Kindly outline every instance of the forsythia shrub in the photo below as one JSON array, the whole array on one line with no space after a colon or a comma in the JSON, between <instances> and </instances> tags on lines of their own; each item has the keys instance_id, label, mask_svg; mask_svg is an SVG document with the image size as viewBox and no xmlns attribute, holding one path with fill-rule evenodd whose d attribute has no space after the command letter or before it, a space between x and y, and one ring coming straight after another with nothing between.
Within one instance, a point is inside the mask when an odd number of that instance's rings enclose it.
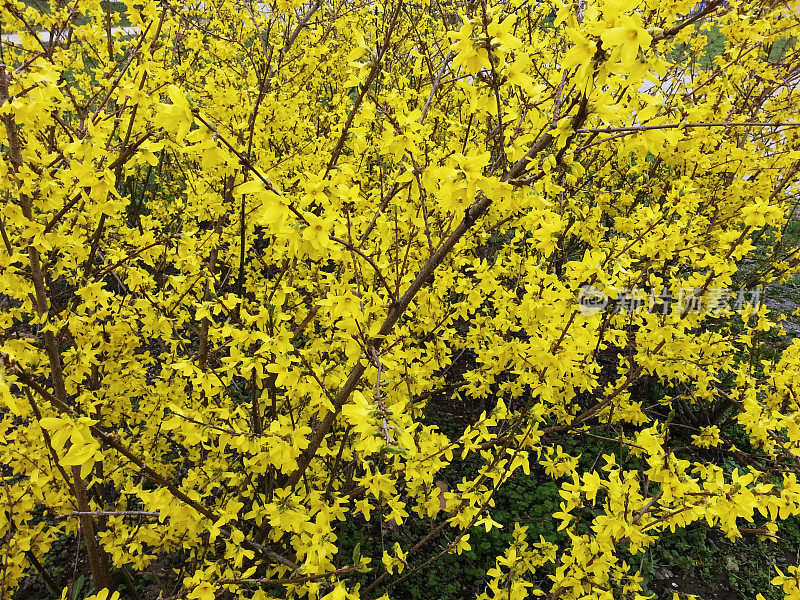
<instances>
[{"instance_id":1,"label":"forsythia shrub","mask_svg":"<svg viewBox=\"0 0 800 600\"><path fill-rule=\"evenodd\" d=\"M97 598L115 597L160 557L172 557L182 598L380 598L445 554L466 551L475 526L513 531L511 543L488 572L482 598L644 598L637 557L663 533L703 521L735 540L744 528L774 539L778 521L800 513L800 344L767 361L754 351L760 334L776 326L756 297L765 284L798 273L798 251L787 236L800 170L798 12L788 2L664 0L545 1L211 0L203 3L131 0L121 13L100 0L52 1L44 8L3 0L0 66L0 270L0 413L2 593L7 598L65 534L80 537ZM554 545L527 523L499 523L492 518L493 497L513 473L535 468L558 481L562 502L553 516L570 541ZM401 525L410 519L426 523L427 533L396 544L342 553L342 525L347 521ZM433 402L478 407L462 435L446 435L426 418ZM608 440L608 450L589 470L564 448L564 438ZM451 489L436 483L445 466L472 456L482 466ZM773 581L798 599L794 569ZM705 52L712 33L725 41L716 57Z\"/></svg>"}]
</instances>

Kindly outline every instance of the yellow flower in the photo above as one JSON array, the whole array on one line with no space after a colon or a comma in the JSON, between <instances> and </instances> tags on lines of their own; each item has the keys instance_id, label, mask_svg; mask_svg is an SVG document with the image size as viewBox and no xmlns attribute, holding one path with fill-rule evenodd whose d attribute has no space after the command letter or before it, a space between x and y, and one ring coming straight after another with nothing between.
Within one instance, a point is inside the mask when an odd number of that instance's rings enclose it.
<instances>
[{"instance_id":1,"label":"yellow flower","mask_svg":"<svg viewBox=\"0 0 800 600\"><path fill-rule=\"evenodd\" d=\"M500 22L492 22L488 27L488 33L493 39L493 47L496 42L501 50L514 50L522 46L521 41L512 34L511 31L516 21L516 17L510 16Z\"/></svg>"},{"instance_id":2,"label":"yellow flower","mask_svg":"<svg viewBox=\"0 0 800 600\"><path fill-rule=\"evenodd\" d=\"M612 57L621 59L622 64L627 68L632 68L634 63L638 56L640 48L646 50L651 45L652 37L641 25L641 24L629 16L622 16L620 26L607 29L601 33L601 39L605 45L616 47L616 50Z\"/></svg>"},{"instance_id":3,"label":"yellow flower","mask_svg":"<svg viewBox=\"0 0 800 600\"><path fill-rule=\"evenodd\" d=\"M484 47L477 46L473 38L474 25L467 21L457 33L451 34L453 41L450 49L459 52L453 62L454 69L460 66L465 66L468 73L472 74L476 74L483 68L491 68L488 52Z\"/></svg>"},{"instance_id":4,"label":"yellow flower","mask_svg":"<svg viewBox=\"0 0 800 600\"><path fill-rule=\"evenodd\" d=\"M569 28L565 30L566 34L575 45L567 52L562 61L562 67L568 69L581 66L588 63L592 58L596 51L596 44L578 31Z\"/></svg>"},{"instance_id":5,"label":"yellow flower","mask_svg":"<svg viewBox=\"0 0 800 600\"><path fill-rule=\"evenodd\" d=\"M488 151L483 153L465 156L461 155L456 155L456 159L460 168L468 178L472 178L479 177L482 173L483 168L487 165L491 155Z\"/></svg>"},{"instance_id":6,"label":"yellow flower","mask_svg":"<svg viewBox=\"0 0 800 600\"><path fill-rule=\"evenodd\" d=\"M694 445L705 448L717 446L720 442L720 429L716 426L710 426L708 427L702 427L700 435L693 435L692 440Z\"/></svg>"}]
</instances>

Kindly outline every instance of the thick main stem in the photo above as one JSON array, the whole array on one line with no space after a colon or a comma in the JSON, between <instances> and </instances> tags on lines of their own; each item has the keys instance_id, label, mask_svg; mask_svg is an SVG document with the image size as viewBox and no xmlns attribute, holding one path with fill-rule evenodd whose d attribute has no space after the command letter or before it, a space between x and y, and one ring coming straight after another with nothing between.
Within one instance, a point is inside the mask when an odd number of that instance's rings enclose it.
<instances>
[{"instance_id":1,"label":"thick main stem","mask_svg":"<svg viewBox=\"0 0 800 600\"><path fill-rule=\"evenodd\" d=\"M95 534L95 527L87 497L85 483L81 475L81 469L78 465L72 468L77 509L82 513L80 519L81 529L85 543L92 576L93 588L97 591L110 587L110 575L105 554L97 541Z\"/></svg>"},{"instance_id":2,"label":"thick main stem","mask_svg":"<svg viewBox=\"0 0 800 600\"><path fill-rule=\"evenodd\" d=\"M104 554L96 540L92 517L81 517L81 529L85 539L95 591L109 587L110 576ZM46 316L49 309L49 300L45 283L45 275L41 265L39 252L33 245L27 247L35 295L34 300L35 310L40 319ZM55 397L67 406L67 396L65 387L60 354L53 331L46 329L43 333L44 343L50 367ZM13 172L16 176L23 164L21 145L17 126L12 113L8 111L3 118L10 149L9 156ZM78 467L73 468L74 482L73 490L79 510L88 511L85 486ZM9 77L6 73L5 65L0 64L0 106L4 106L9 99L8 87ZM26 194L21 193L19 199L22 212L27 220L34 222L32 198Z\"/></svg>"}]
</instances>

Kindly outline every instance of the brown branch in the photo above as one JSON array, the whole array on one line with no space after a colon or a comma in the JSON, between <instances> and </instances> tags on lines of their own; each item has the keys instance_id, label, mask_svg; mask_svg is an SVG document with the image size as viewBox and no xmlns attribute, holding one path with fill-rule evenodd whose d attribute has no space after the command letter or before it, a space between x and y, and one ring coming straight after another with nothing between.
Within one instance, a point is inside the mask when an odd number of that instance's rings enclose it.
<instances>
[{"instance_id":1,"label":"brown branch","mask_svg":"<svg viewBox=\"0 0 800 600\"><path fill-rule=\"evenodd\" d=\"M389 296L390 301L394 302L395 298L385 278L371 258L362 251L354 246L354 245L344 240L330 234L329 239L344 246L348 250L358 255L368 262L376 274L384 288L386 289Z\"/></svg>"},{"instance_id":2,"label":"brown branch","mask_svg":"<svg viewBox=\"0 0 800 600\"><path fill-rule=\"evenodd\" d=\"M360 565L351 565L353 566L343 567L329 572L305 576L280 579L257 578L231 579L221 579L216 582L219 585L296 585L349 573L361 571L364 568Z\"/></svg>"},{"instance_id":3,"label":"brown branch","mask_svg":"<svg viewBox=\"0 0 800 600\"><path fill-rule=\"evenodd\" d=\"M239 151L219 132L217 128L204 119L197 109L193 109L192 112L195 118L210 130L230 151L236 155L242 165L252 172L264 185L268 189L283 198L283 194L276 188L266 176L262 174L244 154ZM293 203L287 201L287 206L302 222L307 223L305 216L295 207Z\"/></svg>"},{"instance_id":4,"label":"brown branch","mask_svg":"<svg viewBox=\"0 0 800 600\"><path fill-rule=\"evenodd\" d=\"M585 128L577 129L575 133L602 133L633 132L664 129L687 128L712 127L789 127L800 127L800 123L790 122L709 122L684 123L653 125L622 126L616 127L594 128Z\"/></svg>"},{"instance_id":5,"label":"brown branch","mask_svg":"<svg viewBox=\"0 0 800 600\"><path fill-rule=\"evenodd\" d=\"M99 544L96 535L97 528L89 508L85 483L81 474L81 466L72 466L76 502L80 513L80 524L89 561L92 581L95 590L102 590L110 587L111 577L108 565L108 559L103 549Z\"/></svg>"},{"instance_id":6,"label":"brown branch","mask_svg":"<svg viewBox=\"0 0 800 600\"><path fill-rule=\"evenodd\" d=\"M800 123L788 122L773 123L767 122L734 122L730 123L718 122L700 122L694 123L630 126L599 128L586 128L578 130L576 133L612 133L616 134L607 138L592 142L581 147L576 150L576 154L594 146L630 135L637 132L666 129L683 129L709 127L709 128L720 127L773 127L777 128L782 127L787 127L791 128L800 127Z\"/></svg>"},{"instance_id":7,"label":"brown branch","mask_svg":"<svg viewBox=\"0 0 800 600\"><path fill-rule=\"evenodd\" d=\"M68 513L60 514L55 516L56 519L61 519L76 516L80 517L87 516L151 516L156 517L160 516L161 512L143 511L77 511Z\"/></svg>"},{"instance_id":8,"label":"brown branch","mask_svg":"<svg viewBox=\"0 0 800 600\"><path fill-rule=\"evenodd\" d=\"M686 27L698 21L716 10L720 6L721 6L724 0L712 0L706 7L695 15L683 21L677 25L667 30L660 36L654 36L654 41L665 38L672 37Z\"/></svg>"},{"instance_id":9,"label":"brown branch","mask_svg":"<svg viewBox=\"0 0 800 600\"><path fill-rule=\"evenodd\" d=\"M339 138L333 151L325 170L325 178L336 164L343 148L350 127L366 93L379 73L383 59L388 49L390 40L398 19L400 11L403 5L403 0L399 0L391 17L386 35L385 36L378 55L375 59L369 73L347 118Z\"/></svg>"}]
</instances>

